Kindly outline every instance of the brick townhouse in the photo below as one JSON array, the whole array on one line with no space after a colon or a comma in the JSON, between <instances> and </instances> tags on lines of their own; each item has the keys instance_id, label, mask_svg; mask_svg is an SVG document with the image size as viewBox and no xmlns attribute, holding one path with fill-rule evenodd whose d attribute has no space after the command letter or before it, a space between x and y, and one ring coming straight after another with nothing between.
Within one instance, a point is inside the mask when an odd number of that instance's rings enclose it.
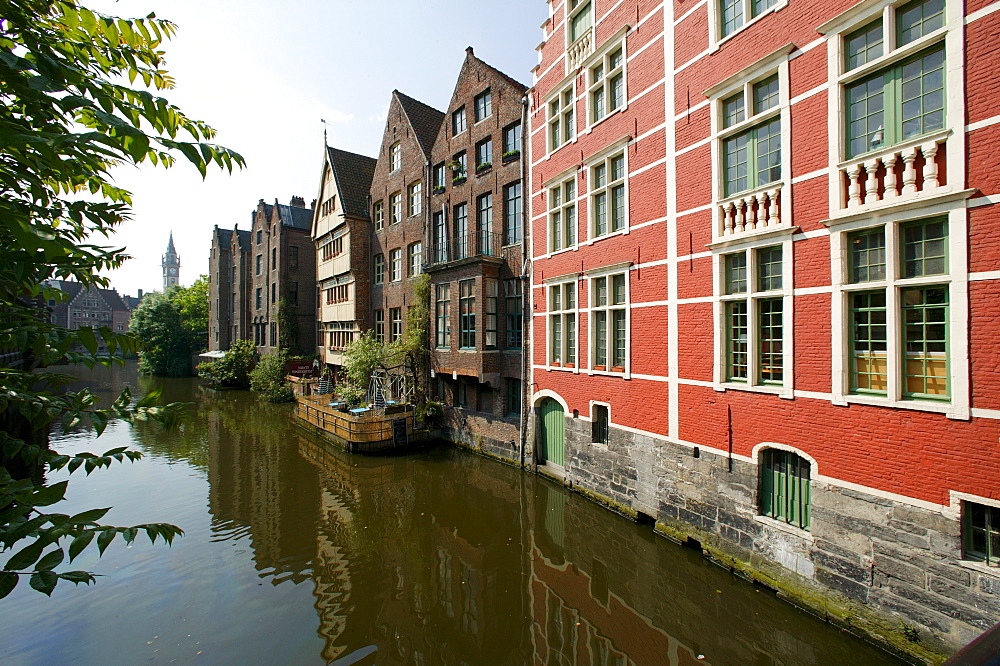
<instances>
[{"instance_id":1,"label":"brick townhouse","mask_svg":"<svg viewBox=\"0 0 1000 666\"><path fill-rule=\"evenodd\" d=\"M276 351L282 341L287 342L286 347L294 352L311 352L315 347L316 328L315 255L310 235L313 213L312 209L306 206L302 197L294 196L287 205L277 203L267 205L262 199L256 207L250 232L248 306L250 317L250 329L242 336L253 340L261 354ZM288 304L287 318L278 315L283 301ZM281 331L281 326L287 326L290 330Z\"/></svg>"},{"instance_id":2,"label":"brick townhouse","mask_svg":"<svg viewBox=\"0 0 1000 666\"><path fill-rule=\"evenodd\" d=\"M525 87L476 57L470 46L456 83L454 92L431 152L428 248L424 258L431 281L431 370L434 394L444 402L448 437L510 459L518 459L522 408L523 322L523 167L521 144Z\"/></svg>"},{"instance_id":3,"label":"brick townhouse","mask_svg":"<svg viewBox=\"0 0 1000 666\"><path fill-rule=\"evenodd\" d=\"M422 273L428 195L426 185L433 143L444 117L443 113L394 89L391 99L384 134L371 180L370 287L370 321L376 339L392 344L405 334L407 310L414 302L413 280ZM402 374L402 368L396 368L392 374Z\"/></svg>"},{"instance_id":4,"label":"brick townhouse","mask_svg":"<svg viewBox=\"0 0 1000 666\"><path fill-rule=\"evenodd\" d=\"M344 350L360 332L371 328L370 312L371 262L369 247L371 232L368 197L376 164L376 159L325 146L318 205L314 206L311 236L315 252L316 280L319 296L317 323L317 353L322 363L336 375L344 361Z\"/></svg>"},{"instance_id":5,"label":"brick townhouse","mask_svg":"<svg viewBox=\"0 0 1000 666\"><path fill-rule=\"evenodd\" d=\"M1000 354L995 327L1000 313L1000 243L988 231L997 223L1000 180L994 165L1000 124L994 105L1000 73L987 59L1000 27L1000 3L923 0L849 2L718 0L697 3L594 0L553 0L540 49L530 110L533 353L531 386L535 455L542 470L653 521L663 533L699 542L704 549L804 604L922 655L952 650L1000 619Z\"/></svg>"},{"instance_id":6,"label":"brick townhouse","mask_svg":"<svg viewBox=\"0 0 1000 666\"><path fill-rule=\"evenodd\" d=\"M63 301L49 300L47 304L50 311L50 320L54 325L73 330L83 327L100 328L106 327L117 333L128 333L131 309L116 289L86 288L79 282L53 279L47 281L48 285L65 293L67 299ZM98 336L98 353L107 353L107 348L102 338Z\"/></svg>"}]
</instances>

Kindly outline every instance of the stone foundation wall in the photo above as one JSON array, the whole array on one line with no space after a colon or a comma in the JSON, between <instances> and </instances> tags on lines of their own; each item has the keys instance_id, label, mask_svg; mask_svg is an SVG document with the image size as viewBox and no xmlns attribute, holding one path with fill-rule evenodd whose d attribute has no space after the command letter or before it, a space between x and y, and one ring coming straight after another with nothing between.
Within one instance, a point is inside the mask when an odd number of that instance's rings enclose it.
<instances>
[{"instance_id":1,"label":"stone foundation wall","mask_svg":"<svg viewBox=\"0 0 1000 666\"><path fill-rule=\"evenodd\" d=\"M807 531L758 515L758 465L614 428L607 445L592 443L589 420L566 418L565 484L632 517L641 512L655 519L659 532L678 540L696 539L708 554L748 576L777 589L781 595L840 624L850 626L922 659L933 660L960 647L1000 620L1000 570L962 560L959 518L889 499L813 480L811 484L811 525Z\"/></svg>"},{"instance_id":2,"label":"stone foundation wall","mask_svg":"<svg viewBox=\"0 0 1000 666\"><path fill-rule=\"evenodd\" d=\"M516 464L520 464L520 445L519 424L516 417L506 418L498 418L490 414L477 411L445 406L441 431L443 437L459 446ZM530 454L526 454L526 465L530 460Z\"/></svg>"}]
</instances>

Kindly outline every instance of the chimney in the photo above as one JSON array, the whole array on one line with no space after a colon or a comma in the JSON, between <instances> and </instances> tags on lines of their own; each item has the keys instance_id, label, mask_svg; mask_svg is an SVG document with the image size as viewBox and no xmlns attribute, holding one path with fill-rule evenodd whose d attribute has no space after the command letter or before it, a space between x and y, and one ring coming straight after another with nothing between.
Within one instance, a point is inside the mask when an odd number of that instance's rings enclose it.
<instances>
[{"instance_id":1,"label":"chimney","mask_svg":"<svg viewBox=\"0 0 1000 666\"><path fill-rule=\"evenodd\" d=\"M305 208L305 202L303 197L299 196L293 196L290 201L290 205L296 207Z\"/></svg>"},{"instance_id":2,"label":"chimney","mask_svg":"<svg viewBox=\"0 0 1000 666\"><path fill-rule=\"evenodd\" d=\"M139 288L141 289L138 289L138 300L142 300L143 296L143 289Z\"/></svg>"},{"instance_id":3,"label":"chimney","mask_svg":"<svg viewBox=\"0 0 1000 666\"><path fill-rule=\"evenodd\" d=\"M313 199L310 205L310 208L311 210L315 210L316 202L317 204L317 199Z\"/></svg>"}]
</instances>

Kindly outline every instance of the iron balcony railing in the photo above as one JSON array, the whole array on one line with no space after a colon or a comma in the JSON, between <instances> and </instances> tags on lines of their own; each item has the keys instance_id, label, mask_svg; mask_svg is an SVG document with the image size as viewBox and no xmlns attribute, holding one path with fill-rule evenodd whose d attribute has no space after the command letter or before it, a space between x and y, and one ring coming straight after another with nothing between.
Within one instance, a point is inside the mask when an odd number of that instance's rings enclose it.
<instances>
[{"instance_id":1,"label":"iron balcony railing","mask_svg":"<svg viewBox=\"0 0 1000 666\"><path fill-rule=\"evenodd\" d=\"M438 264L478 256L500 257L503 244L503 238L502 234L481 231L475 234L468 234L452 238L445 242L432 245L430 249L431 264Z\"/></svg>"}]
</instances>

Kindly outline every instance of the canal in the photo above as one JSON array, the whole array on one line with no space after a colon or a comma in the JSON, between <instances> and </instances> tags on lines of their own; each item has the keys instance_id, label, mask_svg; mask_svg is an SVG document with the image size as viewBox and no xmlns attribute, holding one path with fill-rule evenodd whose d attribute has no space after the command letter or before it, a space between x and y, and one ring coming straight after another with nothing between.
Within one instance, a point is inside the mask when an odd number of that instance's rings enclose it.
<instances>
[{"instance_id":1,"label":"canal","mask_svg":"<svg viewBox=\"0 0 1000 666\"><path fill-rule=\"evenodd\" d=\"M892 657L711 564L696 551L684 549L549 482L486 459L443 446L402 457L364 458L345 454L295 428L291 407L266 405L247 392L204 392L196 381L140 378L132 365L80 373L107 401L126 383L141 392L160 386L166 401L193 401L190 416L177 431L165 432L155 424L113 423L99 439L85 432L55 435L60 450L101 452L125 444L144 452L143 460L73 477L68 501L55 507L60 513L113 505L104 522L122 525L164 520L181 526L187 533L170 547L141 538L128 547L117 540L101 559L88 552L73 563L101 575L95 587L60 584L50 599L22 585L0 603L0 662L7 664L132 664L142 662L265 664L358 663L363 664L897 664Z\"/></svg>"}]
</instances>

